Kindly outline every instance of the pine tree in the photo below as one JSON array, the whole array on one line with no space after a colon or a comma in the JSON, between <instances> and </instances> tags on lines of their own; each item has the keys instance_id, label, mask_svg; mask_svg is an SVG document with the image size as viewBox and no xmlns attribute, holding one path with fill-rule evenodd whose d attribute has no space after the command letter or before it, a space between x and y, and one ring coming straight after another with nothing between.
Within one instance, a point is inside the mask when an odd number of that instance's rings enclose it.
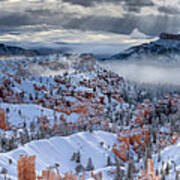
<instances>
[{"instance_id":1,"label":"pine tree","mask_svg":"<svg viewBox=\"0 0 180 180\"><path fill-rule=\"evenodd\" d=\"M8 108L6 108L6 113L9 113L10 111L10 109Z\"/></svg>"},{"instance_id":2,"label":"pine tree","mask_svg":"<svg viewBox=\"0 0 180 180\"><path fill-rule=\"evenodd\" d=\"M85 170L83 166L80 164L78 164L75 169L76 170L76 174L80 174L79 173L84 171Z\"/></svg>"},{"instance_id":3,"label":"pine tree","mask_svg":"<svg viewBox=\"0 0 180 180\"><path fill-rule=\"evenodd\" d=\"M116 174L114 180L122 180L121 170L120 166L119 161L120 160L116 159Z\"/></svg>"},{"instance_id":4,"label":"pine tree","mask_svg":"<svg viewBox=\"0 0 180 180\"><path fill-rule=\"evenodd\" d=\"M86 169L87 171L91 171L94 170L94 165L93 165L91 157L88 159L88 161Z\"/></svg>"},{"instance_id":5,"label":"pine tree","mask_svg":"<svg viewBox=\"0 0 180 180\"><path fill-rule=\"evenodd\" d=\"M102 140L100 143L101 148L102 146L103 148L104 143Z\"/></svg>"},{"instance_id":6,"label":"pine tree","mask_svg":"<svg viewBox=\"0 0 180 180\"><path fill-rule=\"evenodd\" d=\"M131 159L128 164L127 174L127 178L130 179L134 178L133 177L134 169L134 163Z\"/></svg>"},{"instance_id":7,"label":"pine tree","mask_svg":"<svg viewBox=\"0 0 180 180\"><path fill-rule=\"evenodd\" d=\"M167 162L165 170L166 175L168 175L170 170L170 166L168 162Z\"/></svg>"},{"instance_id":8,"label":"pine tree","mask_svg":"<svg viewBox=\"0 0 180 180\"><path fill-rule=\"evenodd\" d=\"M4 180L8 179L7 178L7 176L8 170L6 168L2 168L1 173L3 176L4 174Z\"/></svg>"},{"instance_id":9,"label":"pine tree","mask_svg":"<svg viewBox=\"0 0 180 180\"><path fill-rule=\"evenodd\" d=\"M59 163L55 163L54 166L56 170L57 174L59 174L59 169L57 169L61 166L60 165Z\"/></svg>"},{"instance_id":10,"label":"pine tree","mask_svg":"<svg viewBox=\"0 0 180 180\"><path fill-rule=\"evenodd\" d=\"M11 158L9 158L8 161L8 162L10 166L13 162Z\"/></svg>"},{"instance_id":11,"label":"pine tree","mask_svg":"<svg viewBox=\"0 0 180 180\"><path fill-rule=\"evenodd\" d=\"M21 110L18 111L19 116L23 115L22 114Z\"/></svg>"},{"instance_id":12,"label":"pine tree","mask_svg":"<svg viewBox=\"0 0 180 180\"><path fill-rule=\"evenodd\" d=\"M78 151L76 155L76 163L80 163L81 159L80 158L80 152Z\"/></svg>"},{"instance_id":13,"label":"pine tree","mask_svg":"<svg viewBox=\"0 0 180 180\"><path fill-rule=\"evenodd\" d=\"M73 154L71 158L71 161L74 161L76 157L76 155L73 151Z\"/></svg>"},{"instance_id":14,"label":"pine tree","mask_svg":"<svg viewBox=\"0 0 180 180\"><path fill-rule=\"evenodd\" d=\"M179 180L179 173L176 169L175 173L175 177L176 179L174 180Z\"/></svg>"},{"instance_id":15,"label":"pine tree","mask_svg":"<svg viewBox=\"0 0 180 180\"><path fill-rule=\"evenodd\" d=\"M161 155L159 150L158 155L158 162L162 161L161 160Z\"/></svg>"},{"instance_id":16,"label":"pine tree","mask_svg":"<svg viewBox=\"0 0 180 180\"><path fill-rule=\"evenodd\" d=\"M24 130L24 135L25 143L29 142L30 140L29 133L26 127Z\"/></svg>"},{"instance_id":17,"label":"pine tree","mask_svg":"<svg viewBox=\"0 0 180 180\"><path fill-rule=\"evenodd\" d=\"M9 151L14 149L17 148L17 144L16 140L14 136L12 136L9 140L7 146L7 150Z\"/></svg>"},{"instance_id":18,"label":"pine tree","mask_svg":"<svg viewBox=\"0 0 180 180\"><path fill-rule=\"evenodd\" d=\"M108 156L107 159L107 166L111 166L112 164L110 156Z\"/></svg>"},{"instance_id":19,"label":"pine tree","mask_svg":"<svg viewBox=\"0 0 180 180\"><path fill-rule=\"evenodd\" d=\"M159 171L160 170L156 169L156 176L159 176Z\"/></svg>"},{"instance_id":20,"label":"pine tree","mask_svg":"<svg viewBox=\"0 0 180 180\"><path fill-rule=\"evenodd\" d=\"M33 132L34 132L35 128L35 124L34 121L31 121L30 124L30 131Z\"/></svg>"},{"instance_id":21,"label":"pine tree","mask_svg":"<svg viewBox=\"0 0 180 180\"><path fill-rule=\"evenodd\" d=\"M31 93L29 95L29 100L32 101L33 99L33 97Z\"/></svg>"},{"instance_id":22,"label":"pine tree","mask_svg":"<svg viewBox=\"0 0 180 180\"><path fill-rule=\"evenodd\" d=\"M164 172L161 177L161 180L166 180L166 176Z\"/></svg>"},{"instance_id":23,"label":"pine tree","mask_svg":"<svg viewBox=\"0 0 180 180\"><path fill-rule=\"evenodd\" d=\"M93 130L93 125L92 122L89 126L89 132L91 132L92 134Z\"/></svg>"}]
</instances>

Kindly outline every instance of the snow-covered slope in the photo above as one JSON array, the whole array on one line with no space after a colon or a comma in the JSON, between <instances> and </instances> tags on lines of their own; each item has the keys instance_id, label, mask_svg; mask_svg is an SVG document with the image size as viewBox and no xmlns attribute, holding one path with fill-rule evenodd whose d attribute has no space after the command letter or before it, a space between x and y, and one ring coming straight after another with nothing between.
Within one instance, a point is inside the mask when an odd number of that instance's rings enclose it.
<instances>
[{"instance_id":1,"label":"snow-covered slope","mask_svg":"<svg viewBox=\"0 0 180 180\"><path fill-rule=\"evenodd\" d=\"M19 59L12 58L0 61L0 107L1 111L0 150L0 173L2 168L6 168L12 179L17 179L17 161L21 154L36 155L36 169L38 176L42 170L54 165L56 163L60 164L59 171L63 173L71 171L75 172L78 163L70 160L74 153L80 152L81 156L81 163L85 168L90 157L95 168L94 173L103 172L103 180L111 180L110 174L116 175L115 166L111 167L106 167L108 156L114 163L115 153L119 157L125 179L129 179L128 165L137 167L136 171L132 172L133 177L137 177L141 169L145 171L145 166L140 167L143 161L143 166L149 156L146 152L156 153L159 147L157 144L162 144L162 148L169 146L177 141L178 135L179 105L180 91L173 88L150 87L129 82L124 80L124 78L100 66L93 55L87 54L68 54L64 55L54 55L47 57L39 57ZM169 133L162 131L164 127L169 127ZM85 171L86 180L90 177L89 172ZM148 148L141 144L153 144ZM167 158L167 153L162 152L162 156ZM171 132L176 139L170 138ZM172 44L171 47L176 47L176 44ZM133 74L137 77L137 72ZM153 137L155 133L158 137ZM8 160L12 158L12 163ZM68 72L61 73L63 70ZM124 151L123 155L119 154ZM94 130L93 133L88 132ZM96 130L104 130L105 132ZM114 132L115 134L107 132Z\"/></svg>"},{"instance_id":2,"label":"snow-covered slope","mask_svg":"<svg viewBox=\"0 0 180 180\"><path fill-rule=\"evenodd\" d=\"M59 169L60 173L64 173L71 170L75 171L76 163L70 160L73 153L80 151L81 157L81 163L85 168L89 157L93 158L91 159L96 169L101 168L106 168L107 158L108 155L113 156L111 150L112 145L116 142L116 135L114 134L101 131L97 131L92 133L88 132L78 133L74 135L67 137L54 137L50 139L45 140L33 141L25 145L20 147L17 149L7 153L0 153L0 167L8 169L8 174L15 180L17 176L17 166L16 162L21 154L32 155L36 155L36 169L38 174L43 170L50 166L54 165L55 163L59 163L60 165ZM11 165L8 165L9 158L11 158L13 162ZM100 142L105 142L101 147Z\"/></svg>"},{"instance_id":3,"label":"snow-covered slope","mask_svg":"<svg viewBox=\"0 0 180 180\"><path fill-rule=\"evenodd\" d=\"M8 123L15 127L22 127L22 126L25 121L27 126L29 129L30 123L30 122L35 121L37 121L37 119L43 116L46 116L50 121L52 124L54 121L54 116L59 117L60 117L61 113L53 111L53 110L41 107L41 106L30 104L11 104L1 103L0 106L0 108L4 108L5 110L9 109L9 111L6 115L6 116ZM71 119L75 118L76 117L71 117Z\"/></svg>"}]
</instances>

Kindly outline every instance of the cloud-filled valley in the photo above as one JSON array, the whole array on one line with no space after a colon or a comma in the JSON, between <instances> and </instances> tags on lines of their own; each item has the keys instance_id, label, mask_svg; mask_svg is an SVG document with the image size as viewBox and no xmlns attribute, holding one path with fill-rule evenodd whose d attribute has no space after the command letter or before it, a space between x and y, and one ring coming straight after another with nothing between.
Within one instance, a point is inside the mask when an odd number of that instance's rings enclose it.
<instances>
[{"instance_id":1,"label":"cloud-filled valley","mask_svg":"<svg viewBox=\"0 0 180 180\"><path fill-rule=\"evenodd\" d=\"M131 60L129 61L107 61L106 63L102 63L104 66L117 73L121 76L125 78L127 80L132 81L138 83L143 83L154 84L159 85L157 84L166 85L172 85L179 86L180 84L179 71L180 73L180 62L172 63L171 62L167 63L159 62L159 60L157 59L152 59L154 60L148 59L142 59L144 60L136 61Z\"/></svg>"}]
</instances>

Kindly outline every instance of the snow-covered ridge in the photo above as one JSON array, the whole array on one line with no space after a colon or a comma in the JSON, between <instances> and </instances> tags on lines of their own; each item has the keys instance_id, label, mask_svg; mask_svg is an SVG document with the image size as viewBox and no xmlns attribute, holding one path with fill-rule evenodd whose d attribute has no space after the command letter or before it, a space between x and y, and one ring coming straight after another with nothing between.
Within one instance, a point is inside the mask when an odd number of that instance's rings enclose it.
<instances>
[{"instance_id":1,"label":"snow-covered ridge","mask_svg":"<svg viewBox=\"0 0 180 180\"><path fill-rule=\"evenodd\" d=\"M89 157L93 158L92 159L93 164L96 168L94 169L105 168L107 163L107 157L109 156L113 157L111 150L112 145L118 140L115 134L105 132L101 131L97 131L92 133L88 132L84 132L75 134L68 137L54 137L50 139L35 141L33 141L20 147L17 149L7 153L0 153L0 167L8 169L8 173L13 180L17 178L17 161L21 154L28 155L36 155L36 166L37 174L40 174L41 171L47 169L47 167L54 165L56 163L60 164L59 170L61 174L71 170L75 171L76 163L70 160L74 152L80 151L81 159L81 163L85 168ZM10 166L8 163L9 159L12 159L12 163ZM103 145L99 144L103 141Z\"/></svg>"}]
</instances>

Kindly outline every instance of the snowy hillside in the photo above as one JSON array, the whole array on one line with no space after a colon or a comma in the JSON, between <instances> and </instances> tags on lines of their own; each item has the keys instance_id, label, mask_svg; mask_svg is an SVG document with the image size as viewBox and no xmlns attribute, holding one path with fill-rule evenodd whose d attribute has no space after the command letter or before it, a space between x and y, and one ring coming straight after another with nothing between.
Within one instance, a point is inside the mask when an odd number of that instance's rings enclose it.
<instances>
[{"instance_id":1,"label":"snowy hillside","mask_svg":"<svg viewBox=\"0 0 180 180\"><path fill-rule=\"evenodd\" d=\"M47 169L48 167L53 165L56 163L60 164L59 171L63 173L73 170L75 173L75 168L78 164L70 160L74 152L80 151L81 161L80 163L85 167L86 167L88 159L91 156L93 164L97 170L98 169L105 168L107 164L107 158L109 155L113 158L114 157L111 151L112 146L117 140L115 134L103 132L104 131L96 131L98 132L88 133L89 132L78 133L69 137L55 137L50 139L37 141L33 141L23 146L19 147L19 148L8 153L0 153L0 168L7 168L9 176L13 179L16 179L17 175L17 166L16 162L21 154L34 155L36 156L36 169L39 174L43 170ZM8 166L8 160L12 158L12 164ZM110 180L109 178L103 180ZM103 145L100 144L103 142ZM87 175L88 178L88 172Z\"/></svg>"},{"instance_id":2,"label":"snowy hillside","mask_svg":"<svg viewBox=\"0 0 180 180\"><path fill-rule=\"evenodd\" d=\"M47 117L53 124L54 118L54 116L60 117L61 113L53 111L53 110L41 107L42 106L27 104L14 105L12 104L6 104L2 103L1 105L0 103L0 108L8 109L9 111L8 115L6 116L8 123L12 125L12 126L19 127L23 127L23 124L25 121L28 128L30 127L30 122L37 121L37 119L43 116L47 116ZM76 117L75 115L74 118ZM71 119L73 119L72 117Z\"/></svg>"},{"instance_id":3,"label":"snowy hillside","mask_svg":"<svg viewBox=\"0 0 180 180\"><path fill-rule=\"evenodd\" d=\"M92 54L62 54L56 55L37 57L8 57L0 61L0 141L0 173L1 177L8 176L15 180L22 175L21 180L26 180L25 176L30 173L32 180L37 177L34 172L44 178L43 172L55 174L54 170L59 172L61 177L67 177L68 172L72 176L85 180L89 178L98 180L125 179L136 179L140 176L150 176L146 166L148 161L152 170L151 174L156 177L169 176L169 171L162 169L160 164L157 168L161 168L156 175L154 172L157 166L155 157L153 165L152 159L160 152L163 154L164 149L176 144L179 140L180 114L180 91L179 87L174 88L166 86L157 86L140 84L128 81L121 76L112 71L107 69L100 64ZM171 166L169 170L175 173ZM35 162L33 155L37 156ZM24 154L28 156L19 156Z\"/></svg>"}]
</instances>

